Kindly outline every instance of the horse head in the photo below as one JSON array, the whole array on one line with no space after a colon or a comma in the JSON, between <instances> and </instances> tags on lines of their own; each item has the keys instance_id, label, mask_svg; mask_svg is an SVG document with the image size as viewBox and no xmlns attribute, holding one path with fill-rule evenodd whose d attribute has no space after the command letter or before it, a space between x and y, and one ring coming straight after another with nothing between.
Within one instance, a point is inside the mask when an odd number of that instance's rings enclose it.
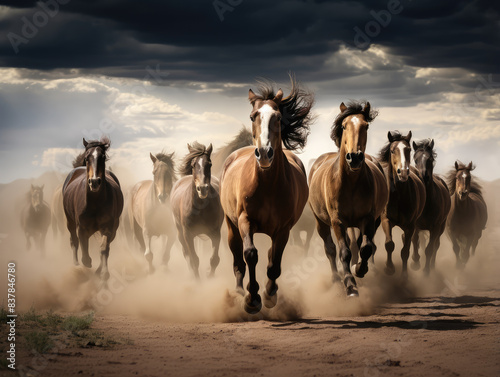
<instances>
[{"instance_id":1,"label":"horse head","mask_svg":"<svg viewBox=\"0 0 500 377\"><path fill-rule=\"evenodd\" d=\"M105 179L105 170L106 152L110 145L110 141L106 138L103 138L99 141L92 141L88 142L83 138L83 144L85 147L84 159L87 172L87 183L91 192L99 192L103 186Z\"/></svg>"},{"instance_id":2,"label":"horse head","mask_svg":"<svg viewBox=\"0 0 500 377\"><path fill-rule=\"evenodd\" d=\"M392 169L393 174L397 177L399 181L403 182L407 182L410 172L410 156L411 150L410 143L412 135L411 131L405 136L403 136L397 132L393 133L389 131L388 134L388 139L390 143L390 161Z\"/></svg>"},{"instance_id":3,"label":"horse head","mask_svg":"<svg viewBox=\"0 0 500 377\"><path fill-rule=\"evenodd\" d=\"M282 140L281 135L281 123L282 115L279 109L283 96L283 91L279 89L274 98L265 100L258 96L250 89L248 98L252 106L252 110L250 116L252 123L252 130L253 142L256 147L254 153L260 168L265 169L270 168L275 155L275 151L280 149Z\"/></svg>"},{"instance_id":4,"label":"horse head","mask_svg":"<svg viewBox=\"0 0 500 377\"><path fill-rule=\"evenodd\" d=\"M198 156L192 159L191 164L193 180L195 185L196 191L200 199L206 199L209 193L209 189L211 184L211 170L212 164L211 159L211 155L213 148L211 144L206 148L200 144L203 148L203 151L200 155L199 149L188 144L189 153L194 155L197 154Z\"/></svg>"},{"instance_id":5,"label":"horse head","mask_svg":"<svg viewBox=\"0 0 500 377\"><path fill-rule=\"evenodd\" d=\"M434 139L426 139L418 142L414 142L412 143L414 151L414 159L416 166L420 173L420 174L424 181L424 183L428 183L432 181L433 170L435 163L436 154L434 150Z\"/></svg>"},{"instance_id":6,"label":"horse head","mask_svg":"<svg viewBox=\"0 0 500 377\"><path fill-rule=\"evenodd\" d=\"M456 172L455 177L455 192L460 200L465 200L468 196L471 190L471 171L475 169L475 167L471 161L467 166L456 160L455 164L455 168Z\"/></svg>"},{"instance_id":7,"label":"horse head","mask_svg":"<svg viewBox=\"0 0 500 377\"><path fill-rule=\"evenodd\" d=\"M153 163L153 182L155 194L159 201L163 204L169 196L172 189L175 178L173 157L174 153L166 154L162 152L154 155L150 153L150 157Z\"/></svg>"},{"instance_id":8,"label":"horse head","mask_svg":"<svg viewBox=\"0 0 500 377\"><path fill-rule=\"evenodd\" d=\"M43 191L44 185L39 186L31 185L30 193L31 203L32 207L34 208L35 212L37 212L41 209L43 202Z\"/></svg>"}]
</instances>

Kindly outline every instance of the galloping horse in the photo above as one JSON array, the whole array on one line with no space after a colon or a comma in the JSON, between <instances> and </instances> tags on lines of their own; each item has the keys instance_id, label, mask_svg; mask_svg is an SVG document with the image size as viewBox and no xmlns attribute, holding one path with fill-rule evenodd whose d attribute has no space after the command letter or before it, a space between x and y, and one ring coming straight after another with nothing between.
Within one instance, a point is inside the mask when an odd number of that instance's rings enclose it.
<instances>
[{"instance_id":1,"label":"galloping horse","mask_svg":"<svg viewBox=\"0 0 500 377\"><path fill-rule=\"evenodd\" d=\"M397 130L393 132L388 132L388 138L389 142L383 147L379 154L379 159L383 164L384 169L389 185L389 199L386 208L381 217L383 230L386 236L385 248L387 252L386 273L390 275L394 274L395 270L392 260L392 253L395 247L392 237L392 227L399 226L403 231L403 247L401 251L403 277L407 278L407 263L412 239L415 229L417 220L420 216L424 208L425 202L425 186L418 176L418 172L414 167L410 167L410 158L411 148L410 143L412 135L410 131L406 136L402 136Z\"/></svg>"},{"instance_id":2,"label":"galloping horse","mask_svg":"<svg viewBox=\"0 0 500 377\"><path fill-rule=\"evenodd\" d=\"M429 274L431 268L435 267L436 254L440 244L440 238L445 229L446 221L451 205L450 197L446 183L439 177L433 174L435 162L436 154L434 150L434 140L428 139L417 142L413 142L414 158L420 177L423 181L426 189L426 199L424 209L421 215L417 221L417 227L413 237L414 252L412 257L413 262L412 268L417 269L420 267L419 260L419 231L426 230L430 232L430 237L429 242L425 250L426 258L426 262L424 270L425 274Z\"/></svg>"},{"instance_id":3,"label":"galloping horse","mask_svg":"<svg viewBox=\"0 0 500 377\"><path fill-rule=\"evenodd\" d=\"M176 179L175 169L173 157L174 153L169 154L161 153L154 155L150 153L150 157L153 163L153 180L147 180L139 182L133 187L128 197L128 217L132 228L148 263L150 273L154 273L153 260L153 255L151 251L151 238L154 236L167 236L164 251L162 263L167 266L170 256L170 251L175 241L175 229L172 212L169 199L170 192Z\"/></svg>"},{"instance_id":4,"label":"galloping horse","mask_svg":"<svg viewBox=\"0 0 500 377\"><path fill-rule=\"evenodd\" d=\"M243 294L243 280L246 270L245 260L248 265L249 273L248 294L245 298L245 310L249 313L258 313L262 306L255 270L258 259L258 253L253 240L254 233L264 233L271 237L272 245L268 253L269 261L267 271L268 280L264 294L264 304L269 308L276 306L278 286L275 281L281 275L281 261L283 252L289 237L290 230L298 220L307 201L308 191L305 170L300 159L290 151L305 146L311 119L310 111L314 101L312 95L300 89L292 78L291 94L285 98L281 89L275 93L271 85L262 84L258 95L249 89L249 99L252 109L250 116L254 146L242 148L231 154L225 161L221 179L221 201L228 229L228 238L234 261L233 265L238 291Z\"/></svg>"},{"instance_id":5,"label":"galloping horse","mask_svg":"<svg viewBox=\"0 0 500 377\"><path fill-rule=\"evenodd\" d=\"M184 255L194 273L196 278L199 278L199 260L194 247L194 237L205 233L212 241L212 256L210 260L211 269L209 277L213 276L220 260L218 253L220 244L220 231L224 218L224 214L220 203L219 190L219 182L217 178L211 175L211 164L212 143L208 148L196 142L188 146L189 154L185 157L180 171L183 176L174 186L172 190L170 200L178 233L178 237L183 249Z\"/></svg>"},{"instance_id":6,"label":"galloping horse","mask_svg":"<svg viewBox=\"0 0 500 377\"><path fill-rule=\"evenodd\" d=\"M360 249L361 261L355 265L355 274L361 278L368 272L368 260L374 250L373 238L376 228L376 220L382 213L388 200L388 188L382 168L378 162L365 154L368 127L377 115L376 111L372 110L369 102L350 102L347 106L341 102L340 113L336 118L330 135L340 150L336 153L327 153L320 156L314 164L309 175L310 191L309 202L316 219L317 230L324 243L325 252L330 262L334 280L338 280L336 261L336 247L333 241L330 228L333 229L340 251L340 259L342 263L344 275L344 282L348 296L358 296L356 282L351 272L351 252L346 228L353 227L359 228L362 238Z\"/></svg>"},{"instance_id":7,"label":"galloping horse","mask_svg":"<svg viewBox=\"0 0 500 377\"><path fill-rule=\"evenodd\" d=\"M31 238L33 238L40 250L43 257L45 253L45 239L51 219L51 213L48 204L43 199L43 191L44 185L40 186L31 185L30 191L27 195L28 202L21 212L21 225L26 237L26 247L29 251L31 247Z\"/></svg>"},{"instance_id":8,"label":"galloping horse","mask_svg":"<svg viewBox=\"0 0 500 377\"><path fill-rule=\"evenodd\" d=\"M469 251L474 255L479 240L486 225L488 215L486 204L482 196L481 187L478 183L472 180L471 172L476 167L470 162L467 166L456 160L455 167L448 174L447 180L451 196L451 209L447 221L447 232L453 244L453 249L456 256L456 265L458 269L463 269L469 258Z\"/></svg>"},{"instance_id":9,"label":"galloping horse","mask_svg":"<svg viewBox=\"0 0 500 377\"><path fill-rule=\"evenodd\" d=\"M123 208L123 197L119 182L116 176L105 167L106 153L110 145L110 141L106 136L99 141L87 141L83 139L85 150L79 157L84 161L86 166L81 166L74 169L68 174L62 189L64 211L66 216L75 266L79 264L77 252L79 243L82 250L82 264L89 268L93 265L88 250L88 240L94 233L99 232L103 236L100 248L101 255L100 264L96 272L104 282L109 279L108 262L110 244L115 237L119 222L119 218Z\"/></svg>"}]
</instances>

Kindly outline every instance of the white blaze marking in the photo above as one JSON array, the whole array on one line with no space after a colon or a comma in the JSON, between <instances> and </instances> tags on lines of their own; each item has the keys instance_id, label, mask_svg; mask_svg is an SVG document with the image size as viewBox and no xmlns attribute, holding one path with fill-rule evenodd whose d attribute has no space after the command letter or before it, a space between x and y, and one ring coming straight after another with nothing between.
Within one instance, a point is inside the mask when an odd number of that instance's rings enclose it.
<instances>
[{"instance_id":1,"label":"white blaze marking","mask_svg":"<svg viewBox=\"0 0 500 377\"><path fill-rule=\"evenodd\" d=\"M96 173L97 162L98 154L97 149L94 149L93 154L94 159L93 174L92 178L95 179L97 178Z\"/></svg>"},{"instance_id":2,"label":"white blaze marking","mask_svg":"<svg viewBox=\"0 0 500 377\"><path fill-rule=\"evenodd\" d=\"M462 174L463 179L464 177L464 180L467 176L465 172Z\"/></svg>"},{"instance_id":3,"label":"white blaze marking","mask_svg":"<svg viewBox=\"0 0 500 377\"><path fill-rule=\"evenodd\" d=\"M403 143L399 143L397 146L400 151L401 160L401 164L403 168L406 166L406 157L404 152L405 150L405 145Z\"/></svg>"},{"instance_id":4,"label":"white blaze marking","mask_svg":"<svg viewBox=\"0 0 500 377\"><path fill-rule=\"evenodd\" d=\"M269 135L270 120L275 111L270 105L266 104L266 105L262 106L259 110L261 118L261 134L260 136L262 147L268 146L270 144Z\"/></svg>"}]
</instances>

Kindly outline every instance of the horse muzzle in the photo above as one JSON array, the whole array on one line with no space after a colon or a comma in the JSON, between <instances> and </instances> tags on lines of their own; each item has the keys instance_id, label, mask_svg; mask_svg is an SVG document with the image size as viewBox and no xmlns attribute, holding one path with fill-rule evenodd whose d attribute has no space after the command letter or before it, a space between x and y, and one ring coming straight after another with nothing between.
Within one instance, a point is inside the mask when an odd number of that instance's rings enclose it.
<instances>
[{"instance_id":1,"label":"horse muzzle","mask_svg":"<svg viewBox=\"0 0 500 377\"><path fill-rule=\"evenodd\" d=\"M101 178L97 177L99 178L94 178L88 179L88 183L89 187L92 192L96 192L99 191L102 182Z\"/></svg>"},{"instance_id":2,"label":"horse muzzle","mask_svg":"<svg viewBox=\"0 0 500 377\"><path fill-rule=\"evenodd\" d=\"M465 200L468 196L469 192L467 191L458 191L458 194L459 200Z\"/></svg>"},{"instance_id":3,"label":"horse muzzle","mask_svg":"<svg viewBox=\"0 0 500 377\"><path fill-rule=\"evenodd\" d=\"M164 204L166 200L167 196L165 193L160 194L158 195L158 199L161 204Z\"/></svg>"},{"instance_id":4,"label":"horse muzzle","mask_svg":"<svg viewBox=\"0 0 500 377\"><path fill-rule=\"evenodd\" d=\"M398 168L397 171L397 176L399 181L403 182L407 182L409 177L409 168L405 169L402 169Z\"/></svg>"},{"instance_id":5,"label":"horse muzzle","mask_svg":"<svg viewBox=\"0 0 500 377\"><path fill-rule=\"evenodd\" d=\"M209 189L209 185L207 184L203 184L205 185L199 185L196 187L197 193L200 199L205 199L208 197Z\"/></svg>"},{"instance_id":6,"label":"horse muzzle","mask_svg":"<svg viewBox=\"0 0 500 377\"><path fill-rule=\"evenodd\" d=\"M365 157L363 152L357 152L355 153L347 153L345 157L350 169L353 171L355 171L359 170L362 166L364 162Z\"/></svg>"},{"instance_id":7,"label":"horse muzzle","mask_svg":"<svg viewBox=\"0 0 500 377\"><path fill-rule=\"evenodd\" d=\"M256 158L260 168L265 169L266 169L270 168L274 158L274 151L272 147L263 147L259 148L256 148L254 153L255 153Z\"/></svg>"}]
</instances>

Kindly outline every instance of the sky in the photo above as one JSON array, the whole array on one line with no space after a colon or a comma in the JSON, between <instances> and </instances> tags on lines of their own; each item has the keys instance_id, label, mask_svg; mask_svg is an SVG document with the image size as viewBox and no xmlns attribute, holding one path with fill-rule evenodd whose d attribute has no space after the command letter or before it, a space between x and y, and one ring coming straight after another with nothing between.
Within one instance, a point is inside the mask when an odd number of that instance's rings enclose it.
<instances>
[{"instance_id":1,"label":"sky","mask_svg":"<svg viewBox=\"0 0 500 377\"><path fill-rule=\"evenodd\" d=\"M111 139L110 164L130 168L138 179L151 178L149 152L174 151L179 159L187 152L186 143L196 140L220 148L244 126L250 127L248 93L259 77L272 80L288 94L288 73L293 72L301 85L314 92L316 121L312 126L307 146L300 156L306 165L309 160L336 148L329 136L329 130L342 102L351 99L367 99L380 113L369 129L367 152L375 155L385 143L389 130L412 131L414 140L434 137L437 154L436 172L442 173L450 169L456 159L477 164L476 175L484 180L500 179L500 3L491 1L467 1L387 0L377 1L289 1L211 0L197 1L45 0L39 1L0 1L0 184L20 178L36 177L48 170L69 171L74 155L82 149L82 138L95 139L106 133Z\"/></svg>"}]
</instances>

